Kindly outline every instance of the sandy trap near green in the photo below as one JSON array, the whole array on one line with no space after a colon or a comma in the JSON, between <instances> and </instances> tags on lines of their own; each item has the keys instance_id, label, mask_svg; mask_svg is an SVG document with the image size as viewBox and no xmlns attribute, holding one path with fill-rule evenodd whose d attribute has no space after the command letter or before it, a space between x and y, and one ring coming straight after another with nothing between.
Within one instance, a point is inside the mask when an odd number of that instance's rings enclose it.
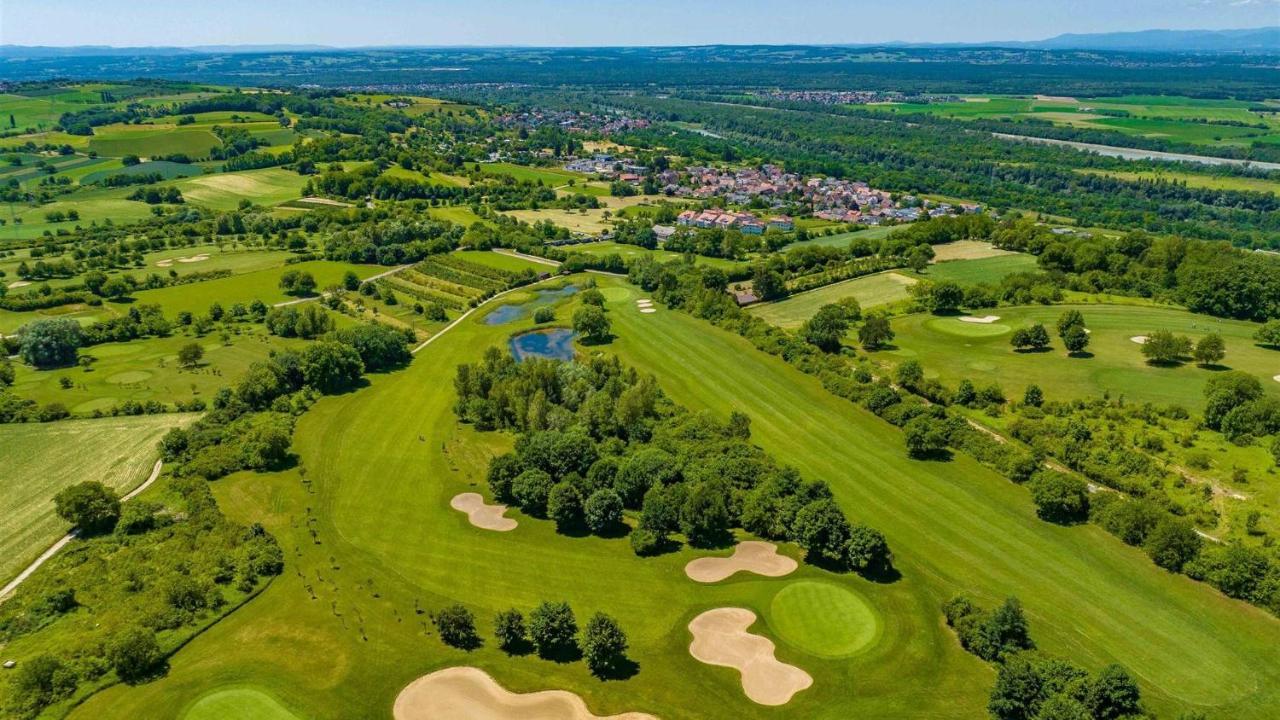
<instances>
[{"instance_id":1,"label":"sandy trap near green","mask_svg":"<svg viewBox=\"0 0 1280 720\"><path fill-rule=\"evenodd\" d=\"M693 619L688 626L694 638L689 649L692 656L703 663L734 668L740 671L743 691L749 699L759 704L773 706L782 705L790 701L794 694L811 686L813 681L811 676L802 669L777 660L774 654L775 646L770 639L746 631L756 620L755 612L742 608L719 608L704 612Z\"/></svg>"},{"instance_id":2,"label":"sandy trap near green","mask_svg":"<svg viewBox=\"0 0 1280 720\"><path fill-rule=\"evenodd\" d=\"M759 541L744 541L736 546L732 555L728 557L705 557L690 561L685 568L686 575L697 582L712 583L721 581L738 572L749 572L768 577L781 577L793 572L797 567L796 561L789 557L778 554L776 544Z\"/></svg>"},{"instance_id":3,"label":"sandy trap near green","mask_svg":"<svg viewBox=\"0 0 1280 720\"><path fill-rule=\"evenodd\" d=\"M485 672L473 667L454 667L441 670L419 678L402 690L394 703L393 714L396 720L658 720L654 715L632 712L610 716L599 716L592 714L578 694L556 690L519 694L506 690Z\"/></svg>"},{"instance_id":4,"label":"sandy trap near green","mask_svg":"<svg viewBox=\"0 0 1280 720\"><path fill-rule=\"evenodd\" d=\"M508 506L500 504L488 505L480 494L467 492L458 495L451 499L450 506L454 509L467 514L469 522L473 525L483 529L501 532L513 530L519 525L516 520L504 516Z\"/></svg>"}]
</instances>

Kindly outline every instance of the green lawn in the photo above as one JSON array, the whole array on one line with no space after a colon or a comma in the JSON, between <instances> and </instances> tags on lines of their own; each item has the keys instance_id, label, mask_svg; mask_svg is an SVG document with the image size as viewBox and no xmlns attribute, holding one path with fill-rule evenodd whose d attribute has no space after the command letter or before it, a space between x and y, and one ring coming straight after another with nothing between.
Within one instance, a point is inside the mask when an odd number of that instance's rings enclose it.
<instances>
[{"instance_id":1,"label":"green lawn","mask_svg":"<svg viewBox=\"0 0 1280 720\"><path fill-rule=\"evenodd\" d=\"M586 175L559 168L545 167L533 167L504 163L489 163L480 165L482 174L494 176L509 176L519 181L540 182L547 186L556 187L564 185L571 179L581 182L587 179Z\"/></svg>"},{"instance_id":2,"label":"green lawn","mask_svg":"<svg viewBox=\"0 0 1280 720\"><path fill-rule=\"evenodd\" d=\"M880 239L885 237L894 230L895 226L876 226L853 232L848 232L818 237L788 245L788 249L805 246L820 246L835 247L843 249L847 248L854 239Z\"/></svg>"},{"instance_id":3,"label":"green lawn","mask_svg":"<svg viewBox=\"0 0 1280 720\"><path fill-rule=\"evenodd\" d=\"M506 253L489 251L459 251L454 254L462 259L504 271L515 272L520 272L527 269L538 273L549 272L554 273L556 269L553 265L541 263Z\"/></svg>"},{"instance_id":4,"label":"green lawn","mask_svg":"<svg viewBox=\"0 0 1280 720\"><path fill-rule=\"evenodd\" d=\"M279 288L279 277L287 270L309 271L315 278L319 289L339 283L346 271L351 270L363 279L391 268L329 261L310 261L197 283L136 292L133 296L136 302L161 304L167 317L184 310L196 313L205 313L210 304L217 301L227 308L236 302L247 304L258 298L269 305L292 299Z\"/></svg>"},{"instance_id":5,"label":"green lawn","mask_svg":"<svg viewBox=\"0 0 1280 720\"><path fill-rule=\"evenodd\" d=\"M320 400L300 421L294 444L300 466L276 474L240 474L214 483L219 502L235 520L261 522L281 540L289 567L262 595L190 643L172 659L168 676L147 685L113 687L74 709L72 718L174 716L207 694L247 685L310 718L386 715L400 688L427 671L462 664L483 668L514 692L560 688L580 693L597 715L636 709L668 718L687 717L694 703L704 718L762 717L764 711L744 698L736 673L697 662L688 654L687 622L705 609L729 606L751 608L765 620L752 629L777 641L779 659L810 672L815 684L771 717L982 717L994 677L990 667L963 651L941 620L940 604L962 590L990 604L1012 593L1022 598L1040 647L1095 669L1113 660L1133 668L1151 708L1170 717L1193 706L1232 718L1272 718L1280 704L1280 621L1192 581L1160 571L1142 554L1092 526L1060 527L1037 520L1026 491L962 456L949 463L908 461L897 431L743 340L677 312L637 313L639 291L613 278L601 278L617 339L598 349L655 375L674 401L724 417L736 409L752 415L753 441L810 477L826 480L849 515L885 532L902 578L881 584L804 565L784 579L741 576L707 587L687 580L681 568L700 552L687 549L654 558L636 558L625 539L565 538L550 523L510 512L521 524L513 533L484 533L447 505L456 492L484 490L485 459L510 447L510 437L457 425L452 412L452 370L532 323L487 326L473 317L422 351L405 371L374 377L363 390ZM607 610L626 628L640 673L625 682L600 682L581 665L502 655L490 641L471 653L447 649L436 640L424 613L459 601L476 611L482 636L490 637L492 616L498 609L564 598L583 616ZM837 618L866 617L843 594L838 606L808 581L851 591L882 624L875 638L849 657L823 658L862 643L854 632L824 637L811 621L789 617L815 605ZM557 313L572 312L576 297Z\"/></svg>"},{"instance_id":6,"label":"green lawn","mask_svg":"<svg viewBox=\"0 0 1280 720\"><path fill-rule=\"evenodd\" d=\"M71 231L78 225L87 227L92 222L100 222L109 219L117 223L134 221L151 217L151 206L145 203L124 199L134 191L129 188L108 188L88 187L63 196L51 203L34 207L25 205L0 206L0 214L7 222L0 230L0 238L13 239L27 239L41 236L46 231L55 232L61 229ZM74 209L80 216L79 221L48 222L46 215L55 211L67 212Z\"/></svg>"},{"instance_id":7,"label":"green lawn","mask_svg":"<svg viewBox=\"0 0 1280 720\"><path fill-rule=\"evenodd\" d=\"M918 314L894 319L895 349L878 352L874 357L895 362L907 359L918 359L931 377L936 377L953 387L966 377L979 386L998 381L1008 393L1020 395L1026 384L1039 383L1049 399L1093 398L1106 393L1139 402L1176 403L1193 410L1202 406L1202 387L1217 371L1200 368L1191 363L1175 367L1148 366L1132 338L1162 328L1197 339L1213 331L1225 337L1227 354L1224 365L1256 375L1267 389L1280 388L1271 378L1280 372L1280 352L1257 347L1251 340L1257 324L1219 319L1171 308L1105 305L1003 307L977 312L1000 316L1000 322L989 325L963 323L954 318ZM1089 350L1093 357L1080 358L1067 357L1056 334L1055 322L1070 306L1081 311L1091 332ZM1016 353L1008 342L1013 330L1035 323L1043 323L1053 336L1053 351L1042 353Z\"/></svg>"},{"instance_id":8,"label":"green lawn","mask_svg":"<svg viewBox=\"0 0 1280 720\"><path fill-rule=\"evenodd\" d=\"M854 297L865 310L902 301L909 297L908 288L918 281L904 271L888 271L841 282L798 294L780 301L754 305L747 311L774 325L788 329L797 328L816 313L819 308L847 297Z\"/></svg>"},{"instance_id":9,"label":"green lawn","mask_svg":"<svg viewBox=\"0 0 1280 720\"><path fill-rule=\"evenodd\" d=\"M877 640L882 621L861 596L837 583L804 581L790 583L774 596L767 613L768 622L782 640L802 650L824 658L848 657L869 646Z\"/></svg>"},{"instance_id":10,"label":"green lawn","mask_svg":"<svg viewBox=\"0 0 1280 720\"><path fill-rule=\"evenodd\" d=\"M465 227L469 227L477 222L489 225L494 224L482 218L473 212L468 206L452 206L433 208L427 211L428 215L439 220L445 220Z\"/></svg>"},{"instance_id":11,"label":"green lawn","mask_svg":"<svg viewBox=\"0 0 1280 720\"><path fill-rule=\"evenodd\" d=\"M639 246L606 241L569 245L562 248L569 253L580 253L596 256L618 254L626 261L643 256L651 256L660 262L670 262L682 258L683 254L660 249L650 250ZM745 263L724 258L716 258L698 255L694 257L698 264L729 270L741 268Z\"/></svg>"},{"instance_id":12,"label":"green lawn","mask_svg":"<svg viewBox=\"0 0 1280 720\"><path fill-rule=\"evenodd\" d=\"M242 687L220 690L209 694L199 699L181 715L181 720L302 720L269 695L251 687Z\"/></svg>"},{"instance_id":13,"label":"green lawn","mask_svg":"<svg viewBox=\"0 0 1280 720\"><path fill-rule=\"evenodd\" d=\"M156 442L171 428L189 423L194 416L182 413L147 416L66 421L52 423L0 425L0 455L3 459L5 480L0 485L0 506L6 510L0 514L0 585L4 584L70 528L54 514L53 498L61 489L85 480L100 481L123 494L145 480L158 456Z\"/></svg>"}]
</instances>

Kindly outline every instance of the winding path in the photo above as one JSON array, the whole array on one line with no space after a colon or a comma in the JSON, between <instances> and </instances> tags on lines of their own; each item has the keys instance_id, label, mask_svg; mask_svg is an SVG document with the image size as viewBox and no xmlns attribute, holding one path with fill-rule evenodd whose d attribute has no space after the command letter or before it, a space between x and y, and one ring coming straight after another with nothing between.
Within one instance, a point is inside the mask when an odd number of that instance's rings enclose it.
<instances>
[{"instance_id":1,"label":"winding path","mask_svg":"<svg viewBox=\"0 0 1280 720\"><path fill-rule=\"evenodd\" d=\"M77 536L76 530L72 530L56 542L16 576L12 581L0 589L0 603L6 601L18 587L22 583ZM148 479L121 498L122 502L132 499L140 494L153 484L158 478L161 472L163 464L161 460L157 460Z\"/></svg>"}]
</instances>

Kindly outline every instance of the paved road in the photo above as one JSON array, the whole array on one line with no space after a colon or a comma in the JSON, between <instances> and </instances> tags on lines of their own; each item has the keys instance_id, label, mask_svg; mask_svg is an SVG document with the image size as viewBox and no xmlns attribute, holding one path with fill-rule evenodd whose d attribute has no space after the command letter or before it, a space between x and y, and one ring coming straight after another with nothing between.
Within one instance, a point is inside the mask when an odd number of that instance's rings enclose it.
<instances>
[{"instance_id":1,"label":"paved road","mask_svg":"<svg viewBox=\"0 0 1280 720\"><path fill-rule=\"evenodd\" d=\"M55 555L72 540L77 536L74 530L60 539L0 590L0 604L8 599L21 583L29 577L40 567ZM146 481L123 497L121 501L127 501L139 495L154 483L159 477L162 467L162 460L157 460L150 475Z\"/></svg>"}]
</instances>

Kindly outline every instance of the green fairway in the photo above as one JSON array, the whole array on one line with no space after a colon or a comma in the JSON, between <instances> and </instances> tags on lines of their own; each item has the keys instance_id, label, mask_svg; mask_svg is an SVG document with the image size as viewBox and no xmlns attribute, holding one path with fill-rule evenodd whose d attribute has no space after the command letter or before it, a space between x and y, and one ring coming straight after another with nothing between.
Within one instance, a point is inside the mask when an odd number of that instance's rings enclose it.
<instances>
[{"instance_id":1,"label":"green fairway","mask_svg":"<svg viewBox=\"0 0 1280 720\"><path fill-rule=\"evenodd\" d=\"M145 480L158 456L156 444L168 429L190 423L195 416L182 414L160 415L56 422L58 423L0 425L0 458L3 462L4 482L0 482L0 504L5 510L0 516L0 586L6 582L68 530L68 525L54 514L53 498L61 489L86 480L102 482L123 494Z\"/></svg>"},{"instance_id":2,"label":"green fairway","mask_svg":"<svg viewBox=\"0 0 1280 720\"><path fill-rule=\"evenodd\" d=\"M224 343L215 331L202 338L176 333L170 337L141 339L123 343L107 343L82 349L80 355L94 359L88 370L78 367L54 370L36 370L26 365L18 365L13 389L20 395L41 403L60 402L75 415L88 415L96 411L106 411L127 400L142 402L153 400L168 404L200 397L209 402L218 389L238 379L252 362L265 359L272 350L298 345L301 341L270 336L260 327L246 326ZM177 360L178 349L192 342L199 343L206 353L199 365L192 369L180 369ZM65 389L60 382L66 377L73 385Z\"/></svg>"},{"instance_id":3,"label":"green fairway","mask_svg":"<svg viewBox=\"0 0 1280 720\"><path fill-rule=\"evenodd\" d=\"M1049 399L1097 398L1106 393L1139 402L1178 404L1193 411L1203 406L1203 386L1216 373L1189 363L1178 366L1149 366L1132 337L1165 329L1197 339L1213 331L1224 336L1227 355L1222 365L1257 376L1268 390L1280 388L1271 378L1280 371L1280 352L1259 347L1251 340L1257 324L1219 319L1170 308L1118 305L1058 306L999 307L975 312L999 316L1000 321L990 324L965 323L955 318L918 314L894 319L895 348L876 353L874 357L895 362L907 359L919 360L928 374L953 387L966 377L979 386L998 381L1009 393L1020 393L1027 384L1038 383ZM1053 327L1063 312L1073 308L1081 311L1090 331L1089 357L1067 357ZM1008 343L1012 330L1035 323L1045 324L1052 336L1053 350L1042 353L1016 353Z\"/></svg>"},{"instance_id":4,"label":"green fairway","mask_svg":"<svg viewBox=\"0 0 1280 720\"><path fill-rule=\"evenodd\" d=\"M579 692L597 715L636 709L672 718L686 716L692 702L704 718L758 717L762 710L745 699L735 675L691 659L686 624L702 610L726 606L751 608L766 620L752 631L777 638L779 658L812 674L814 686L771 715L811 718L922 716L968 718L983 715L993 677L990 668L962 650L941 621L939 605L960 590L992 603L1012 593L1021 596L1040 646L1094 668L1118 661L1135 670L1151 708L1171 716L1194 705L1235 718L1269 718L1280 704L1280 621L1179 575L1159 571L1143 554L1092 526L1062 527L1038 521L1026 491L962 456L949 463L907 461L897 430L823 389L819 383L737 337L677 312L637 313L638 289L604 277L616 340L603 349L657 378L675 401L725 417L733 409L751 414L753 441L811 478L827 480L847 513L885 532L902 578L882 585L804 565L786 580L750 577L712 586L690 583L681 570L694 551L637 559L625 539L565 538L548 522L509 512L521 525L510 534L479 531L447 504L459 491L483 492L485 459L510 447L511 438L458 425L451 410L453 369L532 324L530 320L488 327L474 316L423 350L406 370L373 378L365 390L322 399L300 420L294 443L300 467L276 474L240 474L214 483L220 503L237 520L261 522L281 540L291 567L265 593L178 652L166 677L144 686L116 686L76 708L72 718L169 716L205 694L250 684L309 717L330 718L385 714L402 686L428 671L461 664L479 666L515 692L556 688ZM456 600L475 610L486 639L496 610L566 598L580 615L604 609L626 628L640 673L625 682L600 683L580 665L506 656L491 645L467 653L442 647L422 614ZM849 657L822 659L815 652L844 652L861 640L830 642L794 609L819 604L842 617L857 613L847 601L808 597L830 592L805 588L776 600L790 584L811 582L852 590L882 623L879 637Z\"/></svg>"},{"instance_id":5,"label":"green fairway","mask_svg":"<svg viewBox=\"0 0 1280 720\"><path fill-rule=\"evenodd\" d=\"M216 691L202 697L198 700L181 716L181 720L302 720L269 695L251 687L243 687Z\"/></svg>"},{"instance_id":6,"label":"green fairway","mask_svg":"<svg viewBox=\"0 0 1280 720\"><path fill-rule=\"evenodd\" d=\"M816 313L819 308L847 297L855 298L864 310L901 301L909 297L908 288L919 281L904 272L888 271L841 282L798 294L780 301L754 305L747 311L774 325L787 329L797 328Z\"/></svg>"},{"instance_id":7,"label":"green fairway","mask_svg":"<svg viewBox=\"0 0 1280 720\"><path fill-rule=\"evenodd\" d=\"M1034 256L1023 254L1013 254L993 257L942 262L928 266L926 271L915 276L939 282L952 281L964 285L969 285L983 283L996 284L1007 275L1023 272L1033 272L1037 270L1037 262Z\"/></svg>"},{"instance_id":8,"label":"green fairway","mask_svg":"<svg viewBox=\"0 0 1280 720\"><path fill-rule=\"evenodd\" d=\"M235 210L243 199L259 205L269 206L300 198L303 185L307 182L307 178L295 172L278 168L206 175L185 179L175 183L188 203L216 210Z\"/></svg>"},{"instance_id":9,"label":"green fairway","mask_svg":"<svg viewBox=\"0 0 1280 720\"><path fill-rule=\"evenodd\" d=\"M469 227L478 222L490 225L494 224L475 214L469 207L462 205L432 208L427 212L431 217L442 220L446 220L465 227Z\"/></svg>"},{"instance_id":10,"label":"green fairway","mask_svg":"<svg viewBox=\"0 0 1280 720\"><path fill-rule=\"evenodd\" d=\"M875 641L880 630L880 620L868 604L856 593L839 585L823 582L803 581L787 584L771 601L767 617L770 626L785 641L809 653L826 658L837 658L850 656L867 647Z\"/></svg>"},{"instance_id":11,"label":"green fairway","mask_svg":"<svg viewBox=\"0 0 1280 720\"><path fill-rule=\"evenodd\" d=\"M192 284L136 292L133 296L137 302L161 304L167 317L182 311L204 313L215 300L226 308L235 303L248 304L257 299L269 305L293 299L279 288L279 278L286 270L309 271L314 277L320 290L340 282L345 272L351 270L363 279L385 271L390 268L328 261L311 261Z\"/></svg>"}]
</instances>

